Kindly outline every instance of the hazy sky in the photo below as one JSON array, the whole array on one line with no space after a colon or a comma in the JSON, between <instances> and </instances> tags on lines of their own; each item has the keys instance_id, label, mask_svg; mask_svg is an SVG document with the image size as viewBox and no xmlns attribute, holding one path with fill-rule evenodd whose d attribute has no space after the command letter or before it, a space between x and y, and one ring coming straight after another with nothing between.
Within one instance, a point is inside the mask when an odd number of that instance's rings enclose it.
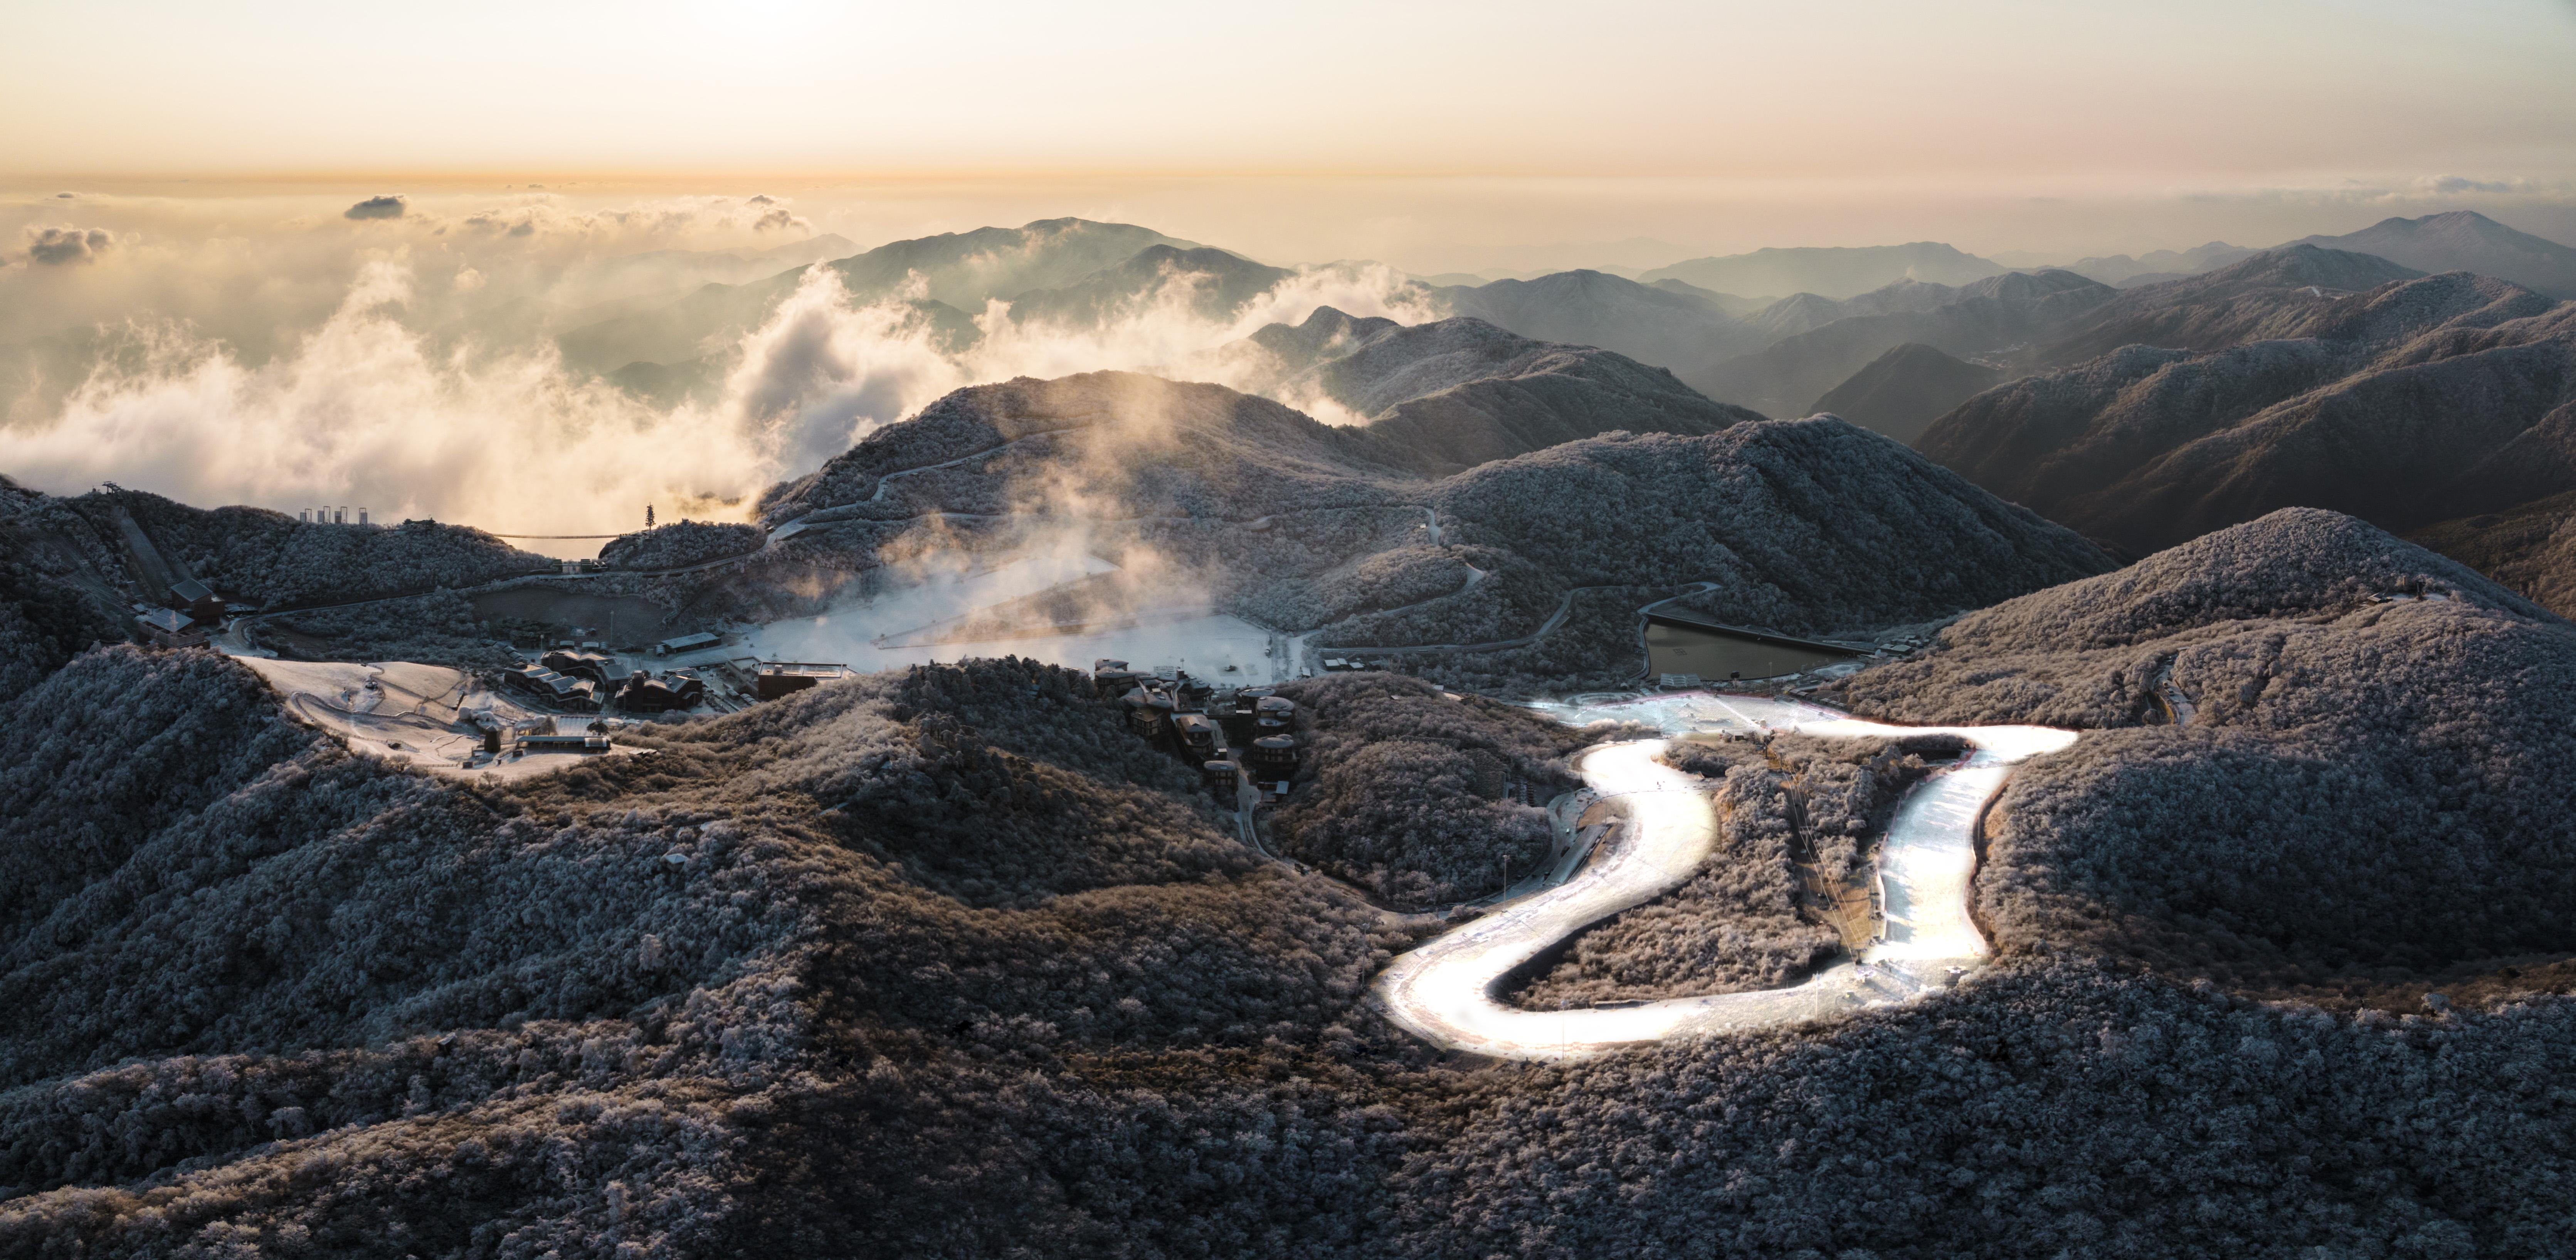
<instances>
[{"instance_id":1,"label":"hazy sky","mask_svg":"<svg viewBox=\"0 0 2576 1260\"><path fill-rule=\"evenodd\" d=\"M0 472L61 492L109 480L202 504L357 505L520 532L593 533L642 513L740 515L760 489L966 382L1119 367L1257 386L1228 351L1262 324L1330 304L1356 313L1427 319L1400 273L1652 266L1763 247L1941 240L2015 266L2224 240L2255 247L2437 210L2466 209L2576 244L2576 4L2513 0L2388 3L1662 3L1073 4L265 3L0 1ZM994 315L970 354L944 349L900 302L854 299L817 271L755 326L723 329L688 347L710 383L679 402L634 395L562 360L556 335L714 284L778 275L801 260L912 237L1063 216L1130 222L1288 266L1367 258L1389 266L1311 266L1241 313L1213 319L1162 292L1090 327L1028 327Z\"/></svg>"},{"instance_id":2,"label":"hazy sky","mask_svg":"<svg viewBox=\"0 0 2576 1260\"><path fill-rule=\"evenodd\" d=\"M2226 237L2259 243L2470 199L2528 229L2567 235L2576 194L2576 6L2562 0L2375 3L1527 4L1156 4L453 3L437 6L108 2L14 6L0 57L0 178L29 192L45 180L164 191L178 177L281 177L408 190L538 180L792 188L875 205L857 239L1055 213L1120 214L1287 261L1371 254L1419 268L1510 264L1512 252L1629 241L1639 266L1671 253L1937 237L1986 251L2149 247Z\"/></svg>"}]
</instances>

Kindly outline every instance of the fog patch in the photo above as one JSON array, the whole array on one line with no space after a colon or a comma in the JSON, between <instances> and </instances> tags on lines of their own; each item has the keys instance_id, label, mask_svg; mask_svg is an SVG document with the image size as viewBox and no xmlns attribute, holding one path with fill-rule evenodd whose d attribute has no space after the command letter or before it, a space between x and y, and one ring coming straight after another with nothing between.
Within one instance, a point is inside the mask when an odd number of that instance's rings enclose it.
<instances>
[{"instance_id":1,"label":"fog patch","mask_svg":"<svg viewBox=\"0 0 2576 1260\"><path fill-rule=\"evenodd\" d=\"M26 483L71 492L108 479L204 506L245 502L289 511L304 504L367 505L379 522L429 516L511 533L609 533L652 502L677 515L739 518L742 497L778 471L758 434L735 431L694 410L654 413L605 384L571 378L549 352L526 353L478 363L436 356L395 317L410 291L409 272L397 261L379 260L367 266L337 311L289 352L265 364L247 365L227 347L178 322L131 323L48 427L0 432L0 460Z\"/></svg>"},{"instance_id":2,"label":"fog patch","mask_svg":"<svg viewBox=\"0 0 2576 1260\"><path fill-rule=\"evenodd\" d=\"M1209 318L1197 301L1211 278L1177 269L1092 319L1061 323L1015 318L1005 302L988 303L971 326L923 300L923 283L873 302L854 299L830 267L807 268L797 288L748 333L701 348L704 389L679 401L649 402L563 365L544 322L505 323L522 312L575 309L586 291L538 285L549 272L510 249L459 250L482 233L429 237L431 214L415 201L401 220L369 229L403 233L399 246L328 255L323 232L180 242L114 237L122 260L57 298L96 310L179 307L191 315L103 315L87 332L94 342L46 388L10 402L16 421L0 429L0 468L47 491L76 492L107 479L198 505L367 506L378 521L423 516L510 533L613 533L630 527L646 502L668 515L743 521L763 488L811 470L876 429L973 383L1119 368L1258 391L1280 374L1243 340L1269 321L1297 321L1325 302L1356 314L1430 319L1417 287L1386 267L1306 268L1227 316ZM551 232L627 234L746 210L696 200L604 212L524 204L493 227L528 225L542 248ZM1095 539L1036 535L1036 520L1075 521L1093 476L1024 490L1029 520L1008 545L1056 554ZM1104 537L1095 544L1136 579L1176 590L1196 581ZM258 304L227 310L212 298L245 276L264 275ZM1354 419L1313 398L1296 401L1343 423ZM80 240L93 255L110 237L92 228ZM1134 442L1154 427L1143 422L1113 441ZM310 304L311 321L286 318L293 304ZM568 238L573 257L599 257ZM1128 593L1094 592L1113 605Z\"/></svg>"},{"instance_id":3,"label":"fog patch","mask_svg":"<svg viewBox=\"0 0 2576 1260\"><path fill-rule=\"evenodd\" d=\"M854 307L836 271L814 266L768 320L745 339L724 391L737 426L767 434L793 472L807 471L838 454L879 425L901 418L941 395L968 383L963 369L933 348L929 320L901 299Z\"/></svg>"}]
</instances>

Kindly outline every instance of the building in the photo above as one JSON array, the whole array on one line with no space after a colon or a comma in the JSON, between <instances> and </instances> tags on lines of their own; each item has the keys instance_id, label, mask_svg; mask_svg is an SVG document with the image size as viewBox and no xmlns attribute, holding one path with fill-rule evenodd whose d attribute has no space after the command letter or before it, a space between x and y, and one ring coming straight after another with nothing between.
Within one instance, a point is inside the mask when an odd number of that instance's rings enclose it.
<instances>
[{"instance_id":1,"label":"building","mask_svg":"<svg viewBox=\"0 0 2576 1260\"><path fill-rule=\"evenodd\" d=\"M1233 692L1229 701L1213 707L1211 711L1223 727L1232 743L1239 746L1249 744L1260 732L1256 728L1256 708L1258 701L1273 694L1273 689L1265 684L1240 688Z\"/></svg>"},{"instance_id":2,"label":"building","mask_svg":"<svg viewBox=\"0 0 2576 1260\"><path fill-rule=\"evenodd\" d=\"M1247 774L1267 790L1283 796L1299 764L1300 754L1294 738L1284 735L1267 735L1256 739L1242 761Z\"/></svg>"},{"instance_id":3,"label":"building","mask_svg":"<svg viewBox=\"0 0 2576 1260\"><path fill-rule=\"evenodd\" d=\"M672 671L660 678L640 672L629 679L618 696L619 707L627 712L654 713L691 709L704 701L706 690L704 679L689 671Z\"/></svg>"},{"instance_id":4,"label":"building","mask_svg":"<svg viewBox=\"0 0 2576 1260\"><path fill-rule=\"evenodd\" d=\"M763 701L777 699L820 684L847 676L850 671L845 664L767 662L754 679L755 697Z\"/></svg>"},{"instance_id":5,"label":"building","mask_svg":"<svg viewBox=\"0 0 2576 1260\"><path fill-rule=\"evenodd\" d=\"M1666 613L1648 613L1645 636L1650 670L1657 675L1692 675L1709 682L1780 677L1847 661L1866 653L1861 648L1801 639Z\"/></svg>"},{"instance_id":6,"label":"building","mask_svg":"<svg viewBox=\"0 0 2576 1260\"><path fill-rule=\"evenodd\" d=\"M221 621L225 614L225 603L205 584L194 579L184 579L171 586L163 601L167 607L187 614L196 621L210 625Z\"/></svg>"},{"instance_id":7,"label":"building","mask_svg":"<svg viewBox=\"0 0 2576 1260\"><path fill-rule=\"evenodd\" d=\"M202 646L206 641L206 635L193 617L173 609L154 609L138 615L136 619L147 641L163 647Z\"/></svg>"},{"instance_id":8,"label":"building","mask_svg":"<svg viewBox=\"0 0 2576 1260\"><path fill-rule=\"evenodd\" d=\"M563 674L588 678L599 684L603 692L613 692L624 687L637 671L613 656L593 651L573 651L555 650L545 653L541 661L545 667Z\"/></svg>"},{"instance_id":9,"label":"building","mask_svg":"<svg viewBox=\"0 0 2576 1260\"><path fill-rule=\"evenodd\" d=\"M1180 713L1171 718L1183 757L1205 764L1226 758L1230 750L1226 735L1217 721L1204 713Z\"/></svg>"},{"instance_id":10,"label":"building","mask_svg":"<svg viewBox=\"0 0 2576 1260\"><path fill-rule=\"evenodd\" d=\"M502 672L503 683L537 700L578 712L596 711L599 706L599 685L591 679L572 677L538 665L522 665Z\"/></svg>"},{"instance_id":11,"label":"building","mask_svg":"<svg viewBox=\"0 0 2576 1260\"><path fill-rule=\"evenodd\" d=\"M660 642L653 648L654 654L666 656L685 653L720 645L723 640L721 635L702 632L677 637Z\"/></svg>"},{"instance_id":12,"label":"building","mask_svg":"<svg viewBox=\"0 0 2576 1260\"><path fill-rule=\"evenodd\" d=\"M1092 669L1094 695L1104 698L1123 695L1145 680L1143 675L1132 669L1127 661L1105 658L1097 658Z\"/></svg>"},{"instance_id":13,"label":"building","mask_svg":"<svg viewBox=\"0 0 2576 1260\"><path fill-rule=\"evenodd\" d=\"M610 741L607 735L593 732L588 718L557 718L539 728L522 734L519 741L521 750L528 753L547 752L600 753L610 749Z\"/></svg>"},{"instance_id":14,"label":"building","mask_svg":"<svg viewBox=\"0 0 2576 1260\"><path fill-rule=\"evenodd\" d=\"M1294 702L1276 694L1260 697L1255 703L1255 736L1286 735L1292 727L1295 709Z\"/></svg>"}]
</instances>

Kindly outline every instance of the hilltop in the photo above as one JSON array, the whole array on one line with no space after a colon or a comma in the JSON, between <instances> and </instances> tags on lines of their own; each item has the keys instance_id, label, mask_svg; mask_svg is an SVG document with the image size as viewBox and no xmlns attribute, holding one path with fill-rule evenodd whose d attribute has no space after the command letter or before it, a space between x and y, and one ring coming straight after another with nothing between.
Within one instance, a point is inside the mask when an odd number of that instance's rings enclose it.
<instances>
[{"instance_id":1,"label":"hilltop","mask_svg":"<svg viewBox=\"0 0 2576 1260\"><path fill-rule=\"evenodd\" d=\"M1695 434L1762 417L1757 413L1712 402L1666 372L1603 349L1535 341L1474 318L1460 317L1409 327L1382 320L1360 321L1324 306L1300 326L1272 325L1254 334L1253 341L1279 353L1284 374L1264 387L1265 393L1292 398L1315 394L1368 419L1363 434L1376 462L1434 477L1614 430Z\"/></svg>"},{"instance_id":2,"label":"hilltop","mask_svg":"<svg viewBox=\"0 0 2576 1260\"><path fill-rule=\"evenodd\" d=\"M1239 257L1133 225L1063 218L1035 221L1018 228L989 227L892 242L852 256L809 265L829 269L856 302L902 299L953 344L978 336L970 318L992 300L1013 300L1028 294L1050 310L1077 310L1123 294L1116 286L1161 281L1159 267L1117 271L1148 256L1157 264L1178 256L1184 266L1211 265L1230 270ZM667 368L691 363L755 326L803 282L809 267L799 265L741 285L709 284L673 301L570 328L555 337L567 365L605 375L640 364Z\"/></svg>"},{"instance_id":3,"label":"hilltop","mask_svg":"<svg viewBox=\"0 0 2576 1260\"><path fill-rule=\"evenodd\" d=\"M2293 242L2375 255L2424 272L2467 271L2510 281L2557 298L2576 298L2576 248L2512 229L2474 211L2460 210L2415 218L2391 217L2365 229L2339 236L2315 235Z\"/></svg>"},{"instance_id":4,"label":"hilltop","mask_svg":"<svg viewBox=\"0 0 2576 1260\"><path fill-rule=\"evenodd\" d=\"M2405 978L2438 985L2576 947L2563 925L2576 905L2576 821L2519 805L2576 789L2576 628L2463 567L2338 513L2292 508L2191 541L2120 571L1998 604L1953 623L1925 656L1864 671L1842 687L1848 702L1909 721L2040 722L2096 732L2018 775L1999 803L1978 905L2007 952L2074 948L2255 987L2354 998Z\"/></svg>"},{"instance_id":5,"label":"hilltop","mask_svg":"<svg viewBox=\"0 0 2576 1260\"><path fill-rule=\"evenodd\" d=\"M1998 501L1893 442L1837 421L1742 421L1698 435L1612 433L1480 463L1466 444L1487 442L1495 431L1463 406L1393 412L1387 430L1326 426L1281 405L1224 389L1114 372L959 390L914 419L881 429L810 477L774 488L762 506L773 521L800 520L800 529L745 574L720 578L720 597L783 615L776 592L833 573L830 590L872 572L928 535L974 554L1006 554L1036 531L1080 526L1101 556L1140 552L1194 574L1219 603L1266 625L1358 645L1472 643L1528 635L1585 588L1635 588L1635 595L1588 596L1541 654L1493 653L1471 663L1527 680L1627 669L1625 650L1602 653L1598 636L1632 624L1634 606L1714 581L1697 606L1730 621L1809 633L1923 620L2103 568L2108 561L2072 534ZM1440 479L1409 474L1407 462L1474 466Z\"/></svg>"},{"instance_id":6,"label":"hilltop","mask_svg":"<svg viewBox=\"0 0 2576 1260\"><path fill-rule=\"evenodd\" d=\"M1927 344L1909 342L1891 349L1818 398L1808 410L1836 415L1910 445L1930 423L1963 401L1993 386L2004 375L1997 369L1956 359Z\"/></svg>"}]
</instances>

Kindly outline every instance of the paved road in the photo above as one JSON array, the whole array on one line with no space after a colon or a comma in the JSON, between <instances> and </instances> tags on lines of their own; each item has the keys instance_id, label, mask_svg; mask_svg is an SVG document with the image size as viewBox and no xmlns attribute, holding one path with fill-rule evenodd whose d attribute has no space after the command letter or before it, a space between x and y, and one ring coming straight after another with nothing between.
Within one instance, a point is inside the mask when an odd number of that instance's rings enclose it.
<instances>
[{"instance_id":1,"label":"paved road","mask_svg":"<svg viewBox=\"0 0 2576 1260\"><path fill-rule=\"evenodd\" d=\"M1375 996L1398 1025L1444 1048L1507 1058L1573 1060L1622 1046L1692 1034L1778 1025L1860 1007L1895 1003L1947 985L1951 968L1975 967L1988 951L1966 909L1977 816L2003 784L2012 763L2072 744L2075 733L2036 727L1898 728L1844 717L1812 705L1749 697L1725 697L1723 707L1766 728L1830 737L1947 732L1971 741L1968 761L1918 787L1901 805L1880 848L1878 872L1887 913L1885 939L1853 963L1839 964L1788 988L1588 1009L1543 1011L1506 1006L1495 995L1504 976L1570 934L1659 895L1686 881L1713 850L1717 820L1703 782L1659 762L1663 739L1608 745L1587 752L1578 766L1594 791L1627 799L1630 818L1615 846L1565 885L1515 903L1399 956L1375 982Z\"/></svg>"}]
</instances>

